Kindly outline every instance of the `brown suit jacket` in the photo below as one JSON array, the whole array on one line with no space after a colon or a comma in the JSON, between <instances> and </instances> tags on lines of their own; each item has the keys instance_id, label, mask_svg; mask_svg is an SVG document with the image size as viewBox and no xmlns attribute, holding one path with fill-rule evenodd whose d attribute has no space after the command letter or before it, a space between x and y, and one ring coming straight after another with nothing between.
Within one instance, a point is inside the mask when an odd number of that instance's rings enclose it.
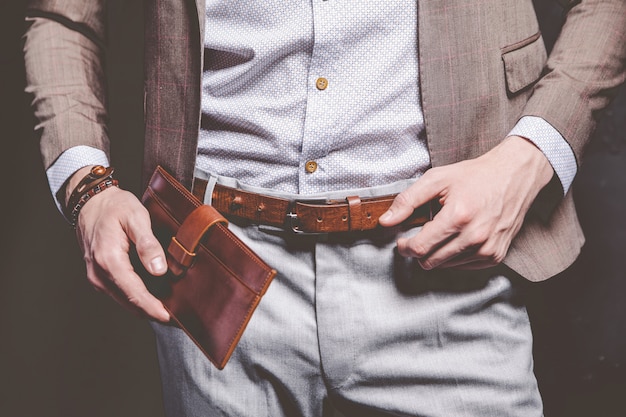
<instances>
[{"instance_id":1,"label":"brown suit jacket","mask_svg":"<svg viewBox=\"0 0 626 417\"><path fill-rule=\"evenodd\" d=\"M560 36L548 60L531 0L418 0L420 84L428 144L433 166L440 166L481 155L499 143L522 115L537 115L548 121L565 137L579 160L596 124L599 111L606 106L617 86L623 81L626 58L626 3L622 0L561 0L569 14ZM104 28L104 1L62 0L34 0L30 2L29 28L24 39L28 84L42 136L42 153L46 168L68 147L81 144L108 150L104 86L101 65ZM191 186L199 126L204 0L161 0L146 2L145 73L145 147L144 180L159 163L172 171L186 186ZM577 220L571 193L563 199L557 182L553 181L542 197L547 207L529 215L522 229L513 242L504 263L531 281L543 280L562 271L574 261L583 243L583 236Z\"/></svg>"}]
</instances>

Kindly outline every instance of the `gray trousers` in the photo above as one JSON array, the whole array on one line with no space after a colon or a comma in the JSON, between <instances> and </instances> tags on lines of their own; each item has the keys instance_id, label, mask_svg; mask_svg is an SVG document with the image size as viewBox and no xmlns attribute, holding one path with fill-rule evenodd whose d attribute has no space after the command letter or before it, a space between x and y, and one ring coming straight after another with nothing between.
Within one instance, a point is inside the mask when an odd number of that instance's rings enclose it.
<instances>
[{"instance_id":1,"label":"gray trousers","mask_svg":"<svg viewBox=\"0 0 626 417\"><path fill-rule=\"evenodd\" d=\"M532 367L532 338L527 315L514 282L497 269L471 273L423 273L415 260L400 257L395 250L395 239L419 230L351 233L345 236L299 236L269 228L231 223L230 228L279 272L250 321L237 348L224 370L216 370L181 330L153 323L156 334L166 413L170 417L202 416L257 417L332 416L334 407L347 416L502 417L508 416L537 417L542 415L542 405Z\"/></svg>"}]
</instances>

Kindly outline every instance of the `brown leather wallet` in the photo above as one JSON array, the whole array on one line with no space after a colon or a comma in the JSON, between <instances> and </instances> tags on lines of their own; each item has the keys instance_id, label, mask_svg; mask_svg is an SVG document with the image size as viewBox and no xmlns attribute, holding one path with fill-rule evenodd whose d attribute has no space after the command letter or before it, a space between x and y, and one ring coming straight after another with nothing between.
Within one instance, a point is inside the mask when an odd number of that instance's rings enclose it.
<instances>
[{"instance_id":1,"label":"brown leather wallet","mask_svg":"<svg viewBox=\"0 0 626 417\"><path fill-rule=\"evenodd\" d=\"M171 315L172 321L188 335L218 369L223 369L233 352L248 322L276 273L227 228L227 220L211 206L203 205L187 190L161 167L157 167L142 198L143 203L150 213L153 231L166 251L169 272L163 277L152 277L141 265L135 254L133 263L150 291L161 300Z\"/></svg>"}]
</instances>

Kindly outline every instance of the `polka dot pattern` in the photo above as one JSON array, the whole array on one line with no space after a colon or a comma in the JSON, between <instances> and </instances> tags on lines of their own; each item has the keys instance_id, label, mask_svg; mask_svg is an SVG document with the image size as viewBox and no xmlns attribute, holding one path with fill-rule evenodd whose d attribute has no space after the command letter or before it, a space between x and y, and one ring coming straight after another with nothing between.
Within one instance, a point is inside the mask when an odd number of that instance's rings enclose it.
<instances>
[{"instance_id":1,"label":"polka dot pattern","mask_svg":"<svg viewBox=\"0 0 626 417\"><path fill-rule=\"evenodd\" d=\"M104 152L95 148L87 146L75 146L64 152L46 172L53 197L59 210L62 212L61 203L56 197L57 193L66 182L72 174L82 167L89 165L98 165L109 166L109 161Z\"/></svg>"},{"instance_id":2,"label":"polka dot pattern","mask_svg":"<svg viewBox=\"0 0 626 417\"><path fill-rule=\"evenodd\" d=\"M251 7L256 2L243 1L209 1L206 14L205 69L203 77L202 118L197 166L203 170L239 179L242 183L292 193L308 194L381 185L420 175L429 165L418 87L416 4L393 0L385 2L365 1L315 0L309 3L270 0ZM311 172L305 168L310 161L317 163L317 169Z\"/></svg>"},{"instance_id":3,"label":"polka dot pattern","mask_svg":"<svg viewBox=\"0 0 626 417\"><path fill-rule=\"evenodd\" d=\"M534 143L546 156L554 169L563 187L564 193L567 193L577 172L577 168L576 159L572 149L562 136L555 128L542 118L534 116L525 116L520 119L508 136L514 135L523 137Z\"/></svg>"}]
</instances>

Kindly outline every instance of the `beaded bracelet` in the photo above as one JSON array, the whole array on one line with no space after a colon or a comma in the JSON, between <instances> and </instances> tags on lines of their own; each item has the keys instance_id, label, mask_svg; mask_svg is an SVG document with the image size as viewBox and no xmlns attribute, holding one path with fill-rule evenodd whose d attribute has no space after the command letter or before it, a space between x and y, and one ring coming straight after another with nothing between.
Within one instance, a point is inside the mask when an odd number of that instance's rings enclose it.
<instances>
[{"instance_id":1,"label":"beaded bracelet","mask_svg":"<svg viewBox=\"0 0 626 417\"><path fill-rule=\"evenodd\" d=\"M118 181L112 177L114 171L113 167L104 168L106 167L99 165L93 167L87 175L79 182L70 195L65 211L65 215L72 226L76 227L78 215L85 203L94 196L108 188L118 186Z\"/></svg>"}]
</instances>

